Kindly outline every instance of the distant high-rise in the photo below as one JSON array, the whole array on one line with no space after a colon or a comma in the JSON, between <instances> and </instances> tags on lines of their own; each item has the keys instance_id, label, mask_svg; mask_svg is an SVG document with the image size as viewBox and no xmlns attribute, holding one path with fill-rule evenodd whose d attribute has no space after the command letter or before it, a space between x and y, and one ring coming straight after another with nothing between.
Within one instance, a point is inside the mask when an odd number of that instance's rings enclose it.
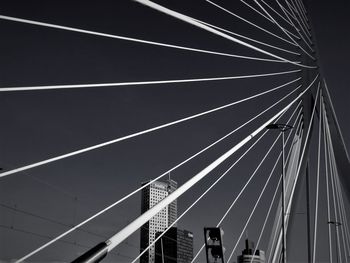
<instances>
[{"instance_id":1,"label":"distant high-rise","mask_svg":"<svg viewBox=\"0 0 350 263\"><path fill-rule=\"evenodd\" d=\"M242 255L238 256L237 261L238 259L238 263L265 263L265 252L261 250L256 250L254 256L253 254L255 249L254 248L254 243L246 239L245 243L246 247L242 252Z\"/></svg>"},{"instance_id":2,"label":"distant high-rise","mask_svg":"<svg viewBox=\"0 0 350 263\"><path fill-rule=\"evenodd\" d=\"M171 224L177 219L177 201L175 201L164 208L147 223L141 227L140 244L140 248L141 252L150 244L155 240L155 236L157 232L162 232ZM143 189L142 188L141 201L141 213L144 213L166 197L171 193L177 188L177 183L169 178L166 182L161 182L157 181L152 183ZM153 245L140 259L140 263L155 263L155 249ZM143 183L143 185L147 183Z\"/></svg>"},{"instance_id":3,"label":"distant high-rise","mask_svg":"<svg viewBox=\"0 0 350 263\"><path fill-rule=\"evenodd\" d=\"M175 227L173 227L167 231L161 238L161 239L156 242L155 253L155 263L190 263L193 258L193 235L190 231L184 230L179 229ZM155 237L158 237L162 232L158 232Z\"/></svg>"}]
</instances>

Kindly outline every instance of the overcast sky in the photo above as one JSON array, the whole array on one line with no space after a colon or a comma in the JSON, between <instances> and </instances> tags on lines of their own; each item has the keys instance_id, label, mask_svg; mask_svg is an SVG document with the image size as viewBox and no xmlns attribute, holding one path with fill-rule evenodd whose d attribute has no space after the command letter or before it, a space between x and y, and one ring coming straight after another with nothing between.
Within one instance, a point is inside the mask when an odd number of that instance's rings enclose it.
<instances>
[{"instance_id":1,"label":"overcast sky","mask_svg":"<svg viewBox=\"0 0 350 263\"><path fill-rule=\"evenodd\" d=\"M297 87L297 83L260 98L181 124L87 153L6 177L0 179L0 259L6 262L24 255L66 230L68 226L76 224L140 186L141 182L154 178L242 124ZM298 78L300 73L255 79L177 84L0 93L0 138L1 168L8 170L123 136L223 105L272 88ZM299 69L285 63L260 62L172 49L1 20L0 25L0 87L118 82L231 76L266 73ZM1 0L0 14L101 32L227 53L259 57L263 55L128 0L116 1L29 1ZM350 143L350 125L348 121L349 75L349 5L346 0L324 1L308 0L308 5L316 36L323 76L327 82L348 150ZM193 232L195 253L203 242L203 227L215 225L254 170L276 137L276 133L268 133L246 157L177 225ZM85 226L85 231L77 231L32 257L32 262L68 262L89 248L112 235L140 214L140 193ZM236 19L202 0L188 1L158 1L172 9L238 33L295 51L294 47ZM254 180L223 224L226 250L231 251L273 165L280 149L279 144L273 150ZM285 105L286 101L214 148L172 173L172 178L182 184L254 130ZM177 201L181 213L237 159L237 155L231 158ZM277 183L278 172L276 172L246 233L251 239L256 240ZM135 233L107 257L107 262L129 262L139 252L139 233ZM222 0L216 2L235 12L282 36L281 31L239 2ZM292 248L300 251L291 255L291 262L300 262L305 254L305 230L297 228ZM319 262L327 260L325 238L320 244ZM299 207L300 222L305 222L305 209L302 203ZM265 48L270 51L293 60L299 57ZM265 233L260 248L265 250L270 236ZM315 154L309 158L314 169L316 159ZM309 70L309 82L317 72ZM244 249L241 241L236 253ZM282 120L290 116L290 111Z\"/></svg>"}]
</instances>

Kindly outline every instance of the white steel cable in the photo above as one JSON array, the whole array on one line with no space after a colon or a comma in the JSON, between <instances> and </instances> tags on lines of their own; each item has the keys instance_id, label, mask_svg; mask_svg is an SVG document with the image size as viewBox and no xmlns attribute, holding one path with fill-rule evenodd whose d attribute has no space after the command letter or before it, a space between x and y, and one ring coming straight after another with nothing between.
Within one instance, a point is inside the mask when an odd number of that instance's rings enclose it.
<instances>
[{"instance_id":1,"label":"white steel cable","mask_svg":"<svg viewBox=\"0 0 350 263\"><path fill-rule=\"evenodd\" d=\"M315 66L306 65L299 63L294 62L282 57L257 47L248 43L226 34L220 31L196 21L194 18L188 16L172 10L153 2L148 0L133 0L138 2L158 11L180 20L207 31L238 44L239 44L248 48L264 54L271 57L293 64L300 67L309 68L315 68ZM208 1L210 0L205 0Z\"/></svg>"},{"instance_id":2,"label":"white steel cable","mask_svg":"<svg viewBox=\"0 0 350 263\"><path fill-rule=\"evenodd\" d=\"M303 130L301 125L303 122L301 118L300 121L295 132L293 142L295 142L296 138L303 138ZM291 153L292 147L291 147L288 154L287 159L292 158L292 162L291 167L294 167L294 163L296 165L298 165L299 162L297 158L298 153L297 151L293 151L293 153L292 157L289 157ZM272 247L276 244L277 234L279 229L276 227L274 232L273 235L271 246ZM277 219L277 224L276 222L277 227L280 223L281 219L281 214L279 213ZM288 180L287 182L286 189L289 189L289 185L292 183L291 180ZM270 250L268 260L267 262L271 262L271 258L272 254ZM279 238L281 238L281 232L278 234L280 234ZM287 219L288 217L288 213L286 217ZM287 165L287 164L288 163L284 164ZM294 162L297 161L296 163Z\"/></svg>"},{"instance_id":3,"label":"white steel cable","mask_svg":"<svg viewBox=\"0 0 350 263\"><path fill-rule=\"evenodd\" d=\"M128 225L105 242L107 245L108 251L112 250L143 225L148 221L162 209L171 203L178 198L208 174L242 147L263 130L273 121L286 111L299 100L312 85L318 77L318 74L314 81L290 103L253 132L242 140L228 151L194 176L157 204L148 210Z\"/></svg>"},{"instance_id":4,"label":"white steel cable","mask_svg":"<svg viewBox=\"0 0 350 263\"><path fill-rule=\"evenodd\" d=\"M217 225L216 225L217 227L221 225L221 224L224 220L230 211L239 199L243 193L250 182L253 178L255 174L253 173L241 190L233 201L228 209L223 216L219 221ZM192 263L196 260L199 255L204 248L205 244L202 245L202 246L193 258L191 262ZM300 103L299 103L291 115L287 123L289 123L296 111L299 107ZM289 136L287 139L288 142L289 138ZM298 118L297 116L296 121ZM278 120L277 118L276 122ZM299 112L300 114L300 111Z\"/></svg>"},{"instance_id":5,"label":"white steel cable","mask_svg":"<svg viewBox=\"0 0 350 263\"><path fill-rule=\"evenodd\" d=\"M251 5L249 4L244 0L240 0L241 2L242 3L248 7L252 10L253 10L261 16L268 20L272 23L274 23L271 19L261 12L255 8Z\"/></svg>"},{"instance_id":6,"label":"white steel cable","mask_svg":"<svg viewBox=\"0 0 350 263\"><path fill-rule=\"evenodd\" d=\"M196 204L217 184L237 163L262 139L267 132L266 130L245 152L218 178L217 178L215 182L211 184L209 188L200 195L183 213L170 225L147 247L130 263L132 263L136 262L141 256L153 246L154 246L157 241L173 226L194 206Z\"/></svg>"},{"instance_id":7,"label":"white steel cable","mask_svg":"<svg viewBox=\"0 0 350 263\"><path fill-rule=\"evenodd\" d=\"M333 196L336 206L335 210L336 222L338 222L337 215L340 220L342 217L342 213L341 211L339 193L337 189L337 178L338 174L337 171L336 162L334 154L334 150L330 135L330 131L328 127L328 132L330 152L331 157L332 171L333 171L332 176L332 185L333 193L335 193L335 196ZM343 241L344 255L346 262L347 263L348 262L347 257L347 252L345 244L344 229L344 222L342 221L341 223L339 222L338 226L341 226L341 232ZM340 244L338 239L339 249L339 253L340 251ZM340 253L340 261L342 261L342 258Z\"/></svg>"},{"instance_id":8,"label":"white steel cable","mask_svg":"<svg viewBox=\"0 0 350 263\"><path fill-rule=\"evenodd\" d=\"M295 132L293 141L294 143L297 137L302 138L301 126L302 122L303 121L300 121ZM277 235L279 229L277 226L273 234L272 242L272 246L276 243ZM293 167L296 160L298 163L297 157L297 153L298 152L294 151L292 157L292 163L291 167ZM281 213L278 213L278 215L276 225L279 226L281 221ZM288 160L292 149L292 146L291 146L287 157L286 160ZM269 255L268 262L272 262L270 260L272 255L271 251L269 251ZM288 180L286 189L288 189L289 183L290 185L290 180ZM284 168L285 168L287 164L286 162ZM299 132L301 132L300 136L299 133Z\"/></svg>"},{"instance_id":9,"label":"white steel cable","mask_svg":"<svg viewBox=\"0 0 350 263\"><path fill-rule=\"evenodd\" d=\"M264 222L258 238L257 241L256 245L254 249L253 255L255 255L256 252L258 247L259 247L260 242L264 231L269 217L275 200L276 198L277 193L279 189L280 183L281 185L281 180L282 178L280 177L277 184L274 194L269 207L267 214L266 214ZM253 263L253 259L254 259L252 256L250 263ZM279 159L281 155L280 153L279 157Z\"/></svg>"},{"instance_id":10,"label":"white steel cable","mask_svg":"<svg viewBox=\"0 0 350 263\"><path fill-rule=\"evenodd\" d=\"M262 16L269 21L275 25L275 22L269 17L265 15L261 12L244 1L245 0L240 0L241 2L245 4L254 11ZM286 32L294 37L299 40L301 38L297 36L293 33L288 30L284 27L283 28ZM287 19L282 16L281 17L282 19L286 21L290 24L290 23ZM271 8L271 6L262 1L264 3L270 8ZM276 11L277 15L281 15L277 12ZM276 10L272 9L273 12L276 12L274 11Z\"/></svg>"},{"instance_id":11,"label":"white steel cable","mask_svg":"<svg viewBox=\"0 0 350 263\"><path fill-rule=\"evenodd\" d=\"M300 78L284 84L280 86L264 92L233 102L210 110L193 115L171 122L165 124L141 131L121 137L95 145L78 150L68 153L51 158L38 162L28 165L17 168L1 173L0 174L0 178L9 175L43 165L63 159L83 153L100 148L122 141L145 134L167 127L193 119L198 117L212 113L235 105L241 103L268 93L274 90L276 90L285 86L300 79Z\"/></svg>"},{"instance_id":12,"label":"white steel cable","mask_svg":"<svg viewBox=\"0 0 350 263\"><path fill-rule=\"evenodd\" d=\"M269 16L275 23L285 34L287 36L308 56L313 60L317 60L300 45L288 34L285 30L270 14L257 0L252 0ZM311 50L313 51L312 47Z\"/></svg>"},{"instance_id":13,"label":"white steel cable","mask_svg":"<svg viewBox=\"0 0 350 263\"><path fill-rule=\"evenodd\" d=\"M257 200L256 201L254 206L238 238L236 243L233 248L228 258L227 263L229 263L241 239L257 207L260 202L261 199L274 172L279 160L281 156L281 154L280 154L277 159L273 167L267 180L266 181L264 186ZM280 132L273 144L272 147L276 144L278 140L281 136L281 134ZM264 157L263 160L268 156L268 154L272 149L271 147L269 151ZM261 167L262 161L257 168L257 169Z\"/></svg>"},{"instance_id":14,"label":"white steel cable","mask_svg":"<svg viewBox=\"0 0 350 263\"><path fill-rule=\"evenodd\" d=\"M257 13L272 23L275 24L274 21L264 14L255 8L251 5L249 4L244 0L240 0L241 2ZM288 34L289 34L298 39L300 39L300 37L296 36L296 35L285 28L284 28ZM291 23L282 16L280 17L284 19L287 23Z\"/></svg>"},{"instance_id":15,"label":"white steel cable","mask_svg":"<svg viewBox=\"0 0 350 263\"><path fill-rule=\"evenodd\" d=\"M295 6L298 8L299 12L299 16L300 14L303 20L304 24L305 25L307 30L311 30L311 29L308 23L308 19L304 12L303 11L300 5L299 6L299 1L295 1ZM308 35L311 37L311 34Z\"/></svg>"},{"instance_id":16,"label":"white steel cable","mask_svg":"<svg viewBox=\"0 0 350 263\"><path fill-rule=\"evenodd\" d=\"M316 257L317 239L317 235L318 217L319 197L319 188L320 182L319 184L320 178L320 167L321 143L321 139L322 135L321 131L323 106L322 89L320 92L319 109L319 113L318 142L317 163L317 167L316 184L315 189L316 187L315 207L314 226L313 247L313 251L312 262L315 263L316 261Z\"/></svg>"},{"instance_id":17,"label":"white steel cable","mask_svg":"<svg viewBox=\"0 0 350 263\"><path fill-rule=\"evenodd\" d=\"M204 0L216 7L237 18L242 21L243 21L256 28L264 32L281 40L285 42L294 46L296 46L296 44L295 43L290 41L275 34L266 29L261 27L254 23L244 18L229 10L209 0Z\"/></svg>"},{"instance_id":18,"label":"white steel cable","mask_svg":"<svg viewBox=\"0 0 350 263\"><path fill-rule=\"evenodd\" d=\"M302 8L303 11L306 16L307 12L307 11L302 1L300 0L301 1L298 0L299 3ZM307 16L306 17L307 19Z\"/></svg>"},{"instance_id":19,"label":"white steel cable","mask_svg":"<svg viewBox=\"0 0 350 263\"><path fill-rule=\"evenodd\" d=\"M231 31L217 26L211 24L197 19L194 19L197 21L206 25L222 31L229 34L245 39L271 48L281 51L287 52L287 53L300 56L300 53L299 53L282 48L266 43L252 38L248 37L245 36Z\"/></svg>"},{"instance_id":20,"label":"white steel cable","mask_svg":"<svg viewBox=\"0 0 350 263\"><path fill-rule=\"evenodd\" d=\"M113 87L128 86L151 85L165 84L184 83L198 82L213 81L231 80L240 79L244 79L264 77L276 76L288 74L291 74L302 71L300 70L291 70L293 71L274 72L270 73L256 74L249 75L231 76L224 77L202 78L185 79L165 80L139 81L135 82L126 82L104 83L81 84L63 85L51 85L37 86L15 87L0 87L0 92L26 91L39 90L65 89L89 88L94 87Z\"/></svg>"},{"instance_id":21,"label":"white steel cable","mask_svg":"<svg viewBox=\"0 0 350 263\"><path fill-rule=\"evenodd\" d=\"M310 121L305 138L305 141L302 150L301 154L300 159L301 160L303 160L306 149L307 142L308 142L311 129L314 118L315 111L318 98L319 91L320 87L320 83L319 81L316 95L316 100L315 100L311 116ZM304 162L300 161L298 166L296 174L297 176L292 187L292 189L290 195L289 201L287 205L286 213L289 214L290 212L291 207L295 189L296 187L296 183L298 180L298 176L300 172L301 167L303 163ZM282 233L280 232L278 239L279 240L283 239L282 238ZM280 242L277 243L280 244Z\"/></svg>"},{"instance_id":22,"label":"white steel cable","mask_svg":"<svg viewBox=\"0 0 350 263\"><path fill-rule=\"evenodd\" d=\"M347 218L346 211L345 207L344 202L342 191L342 190L339 179L339 174L337 177L337 185L340 198L342 211L342 220L344 224L345 229L344 230L346 239L347 249L347 254L349 258L350 256L350 248L349 235L349 231Z\"/></svg>"},{"instance_id":23,"label":"white steel cable","mask_svg":"<svg viewBox=\"0 0 350 263\"><path fill-rule=\"evenodd\" d=\"M294 7L295 7L296 13L299 16L301 23L304 27L306 33L308 37L311 37L311 35L309 31L310 28L308 26L306 20L305 20L303 15L300 11L299 6L292 1L291 2ZM310 38L311 44L312 42Z\"/></svg>"},{"instance_id":24,"label":"white steel cable","mask_svg":"<svg viewBox=\"0 0 350 263\"><path fill-rule=\"evenodd\" d=\"M329 170L330 172L331 166L328 171L328 166L329 157L327 149L327 145L326 140L327 140L326 131L326 125L325 110L325 106L323 103L323 119L324 145L325 170L326 188L327 208L327 222L331 222L330 207L330 203L329 184L329 176L328 172ZM328 237L329 253L329 257L330 263L333 263L332 246L332 238L331 225L327 223L328 227Z\"/></svg>"},{"instance_id":25,"label":"white steel cable","mask_svg":"<svg viewBox=\"0 0 350 263\"><path fill-rule=\"evenodd\" d=\"M306 44L313 50L309 45L307 42L310 42L308 43L312 44L312 41L310 39L308 33L310 32L306 32L303 25L300 22L297 16L299 15L295 15L294 13L298 14L298 13L295 9L294 11L294 7L293 7L286 1L287 4L292 14L294 14L294 17L296 22L298 23L299 27L306 37L307 41Z\"/></svg>"},{"instance_id":26,"label":"white steel cable","mask_svg":"<svg viewBox=\"0 0 350 263\"><path fill-rule=\"evenodd\" d=\"M329 128L327 122L327 127L326 125L327 131L327 144L329 157L331 169L330 168L331 186L332 193L333 207L335 220L334 224L335 228L337 245L337 260L339 256L340 262L342 262L342 257L340 247L339 231L338 226L339 221L338 220L337 209L335 196L334 183L334 168L332 159L331 154L331 149L330 145L331 141Z\"/></svg>"},{"instance_id":27,"label":"white steel cable","mask_svg":"<svg viewBox=\"0 0 350 263\"><path fill-rule=\"evenodd\" d=\"M200 151L188 158L184 161L178 164L164 173L145 184L139 188L126 195L122 198L105 208L76 225L38 248L21 258L18 262L21 262L42 250L80 227L84 225L92 220L125 200L130 197L157 180L168 174L172 171L183 165L215 145L229 136L252 121L266 112L270 109L278 104L287 97L283 97L283 98L267 108L263 111L249 120L245 123L228 134L216 141ZM288 96L292 94L291 92ZM297 107L301 104L299 103Z\"/></svg>"},{"instance_id":28,"label":"white steel cable","mask_svg":"<svg viewBox=\"0 0 350 263\"><path fill-rule=\"evenodd\" d=\"M270 5L266 2L263 0L259 0L264 4L272 11L276 14L283 20L290 25L295 29L293 24L287 19L276 10ZM299 36L298 39L300 39Z\"/></svg>"},{"instance_id":29,"label":"white steel cable","mask_svg":"<svg viewBox=\"0 0 350 263\"><path fill-rule=\"evenodd\" d=\"M337 183L338 177L339 176L337 171L336 171L334 180L335 186L335 190L337 199L337 203L339 212L339 216L341 221L341 231L343 244L344 256L346 263L348 263L348 253L346 240L345 233L345 222L343 216L343 212L342 210L340 196L338 187ZM334 164L335 164L334 149L332 149L332 156Z\"/></svg>"},{"instance_id":30,"label":"white steel cable","mask_svg":"<svg viewBox=\"0 0 350 263\"><path fill-rule=\"evenodd\" d=\"M103 37L105 37L127 41L158 46L177 49L208 54L229 57L244 59L251 60L261 61L282 63L286 63L286 61L281 61L280 59L276 60L254 57L218 52L214 51L195 48L158 42L129 37L105 33L77 28L48 23L20 18L2 15L0 15L0 19L16 22L51 28L68 31L81 33Z\"/></svg>"},{"instance_id":31,"label":"white steel cable","mask_svg":"<svg viewBox=\"0 0 350 263\"><path fill-rule=\"evenodd\" d=\"M211 184L211 186L196 199L180 216L159 235L154 241L150 244L130 263L132 263L136 262L141 256L153 246L154 246L157 241L173 226L197 203L218 183L241 159L258 143L267 132L266 130L245 152L221 175L215 182ZM293 112L289 120L292 118L298 108L300 104L299 103ZM281 118L285 112L281 115L281 116L277 118L277 120ZM248 181L247 185L248 185L250 181Z\"/></svg>"},{"instance_id":32,"label":"white steel cable","mask_svg":"<svg viewBox=\"0 0 350 263\"><path fill-rule=\"evenodd\" d=\"M297 19L294 18L293 15L291 15L287 9L286 9L277 1L278 4L281 9L287 18L288 18L303 41L313 53L314 51L314 50L309 44L306 40L303 35L300 31L301 31L292 21L290 18L292 18L296 20L296 22L298 22Z\"/></svg>"}]
</instances>

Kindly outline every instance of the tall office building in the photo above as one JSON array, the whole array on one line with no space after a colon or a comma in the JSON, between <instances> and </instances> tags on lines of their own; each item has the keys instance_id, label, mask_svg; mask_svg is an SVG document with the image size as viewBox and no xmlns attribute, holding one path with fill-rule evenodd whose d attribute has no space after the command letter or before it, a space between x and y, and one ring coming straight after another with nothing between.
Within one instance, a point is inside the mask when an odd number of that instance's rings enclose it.
<instances>
[{"instance_id":1,"label":"tall office building","mask_svg":"<svg viewBox=\"0 0 350 263\"><path fill-rule=\"evenodd\" d=\"M179 229L175 227L170 228L156 243L155 252L155 263L190 263L193 258L193 235L190 231L184 230ZM158 237L162 232L157 232L155 237Z\"/></svg>"},{"instance_id":2,"label":"tall office building","mask_svg":"<svg viewBox=\"0 0 350 263\"><path fill-rule=\"evenodd\" d=\"M177 219L177 201L174 201L165 208L164 208L147 223L141 227L140 244L140 250L141 252L151 244L155 240L155 236L157 232L162 232L171 224ZM141 198L141 213L145 212L154 206L166 197L171 193L177 188L177 183L169 178L166 182L161 182L157 181L152 183L148 186L142 189ZM140 261L142 263L155 263L155 246L152 246L148 251L141 256ZM143 183L143 185L147 183Z\"/></svg>"},{"instance_id":3,"label":"tall office building","mask_svg":"<svg viewBox=\"0 0 350 263\"><path fill-rule=\"evenodd\" d=\"M238 263L265 263L265 252L261 250L256 250L254 256L253 254L255 249L254 248L254 243L246 239L245 243L246 247L242 252L242 255L238 256L237 261L238 259Z\"/></svg>"}]
</instances>

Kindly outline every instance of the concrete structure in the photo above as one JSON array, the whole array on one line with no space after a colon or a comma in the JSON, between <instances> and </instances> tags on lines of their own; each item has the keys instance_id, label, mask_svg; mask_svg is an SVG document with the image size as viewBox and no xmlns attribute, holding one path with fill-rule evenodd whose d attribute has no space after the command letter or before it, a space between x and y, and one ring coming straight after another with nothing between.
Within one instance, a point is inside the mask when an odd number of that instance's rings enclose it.
<instances>
[{"instance_id":1,"label":"concrete structure","mask_svg":"<svg viewBox=\"0 0 350 263\"><path fill-rule=\"evenodd\" d=\"M162 232L172 223L176 220L177 216L177 201L171 202L171 204L164 208L147 223L141 227L140 244L140 251L143 251L151 243L155 240L155 236L157 232ZM143 213L155 205L166 197L177 188L177 183L170 179L165 182L161 182L157 181L144 188L141 195L141 213ZM155 249L153 245L140 259L140 263L154 263L155 261L154 253ZM147 183L143 183L143 185Z\"/></svg>"},{"instance_id":2,"label":"concrete structure","mask_svg":"<svg viewBox=\"0 0 350 263\"><path fill-rule=\"evenodd\" d=\"M156 244L155 253L155 263L190 263L193 258L193 236L192 232L186 230L182 230L175 227L173 227L166 232ZM156 234L156 237L160 235L161 231Z\"/></svg>"},{"instance_id":3,"label":"concrete structure","mask_svg":"<svg viewBox=\"0 0 350 263\"><path fill-rule=\"evenodd\" d=\"M256 250L254 256L253 254L255 249L254 248L254 243L246 239L245 243L246 247L242 252L242 255L238 256L237 260L238 262L239 263L265 263L265 252L261 250ZM253 261L252 259L253 257Z\"/></svg>"}]
</instances>

